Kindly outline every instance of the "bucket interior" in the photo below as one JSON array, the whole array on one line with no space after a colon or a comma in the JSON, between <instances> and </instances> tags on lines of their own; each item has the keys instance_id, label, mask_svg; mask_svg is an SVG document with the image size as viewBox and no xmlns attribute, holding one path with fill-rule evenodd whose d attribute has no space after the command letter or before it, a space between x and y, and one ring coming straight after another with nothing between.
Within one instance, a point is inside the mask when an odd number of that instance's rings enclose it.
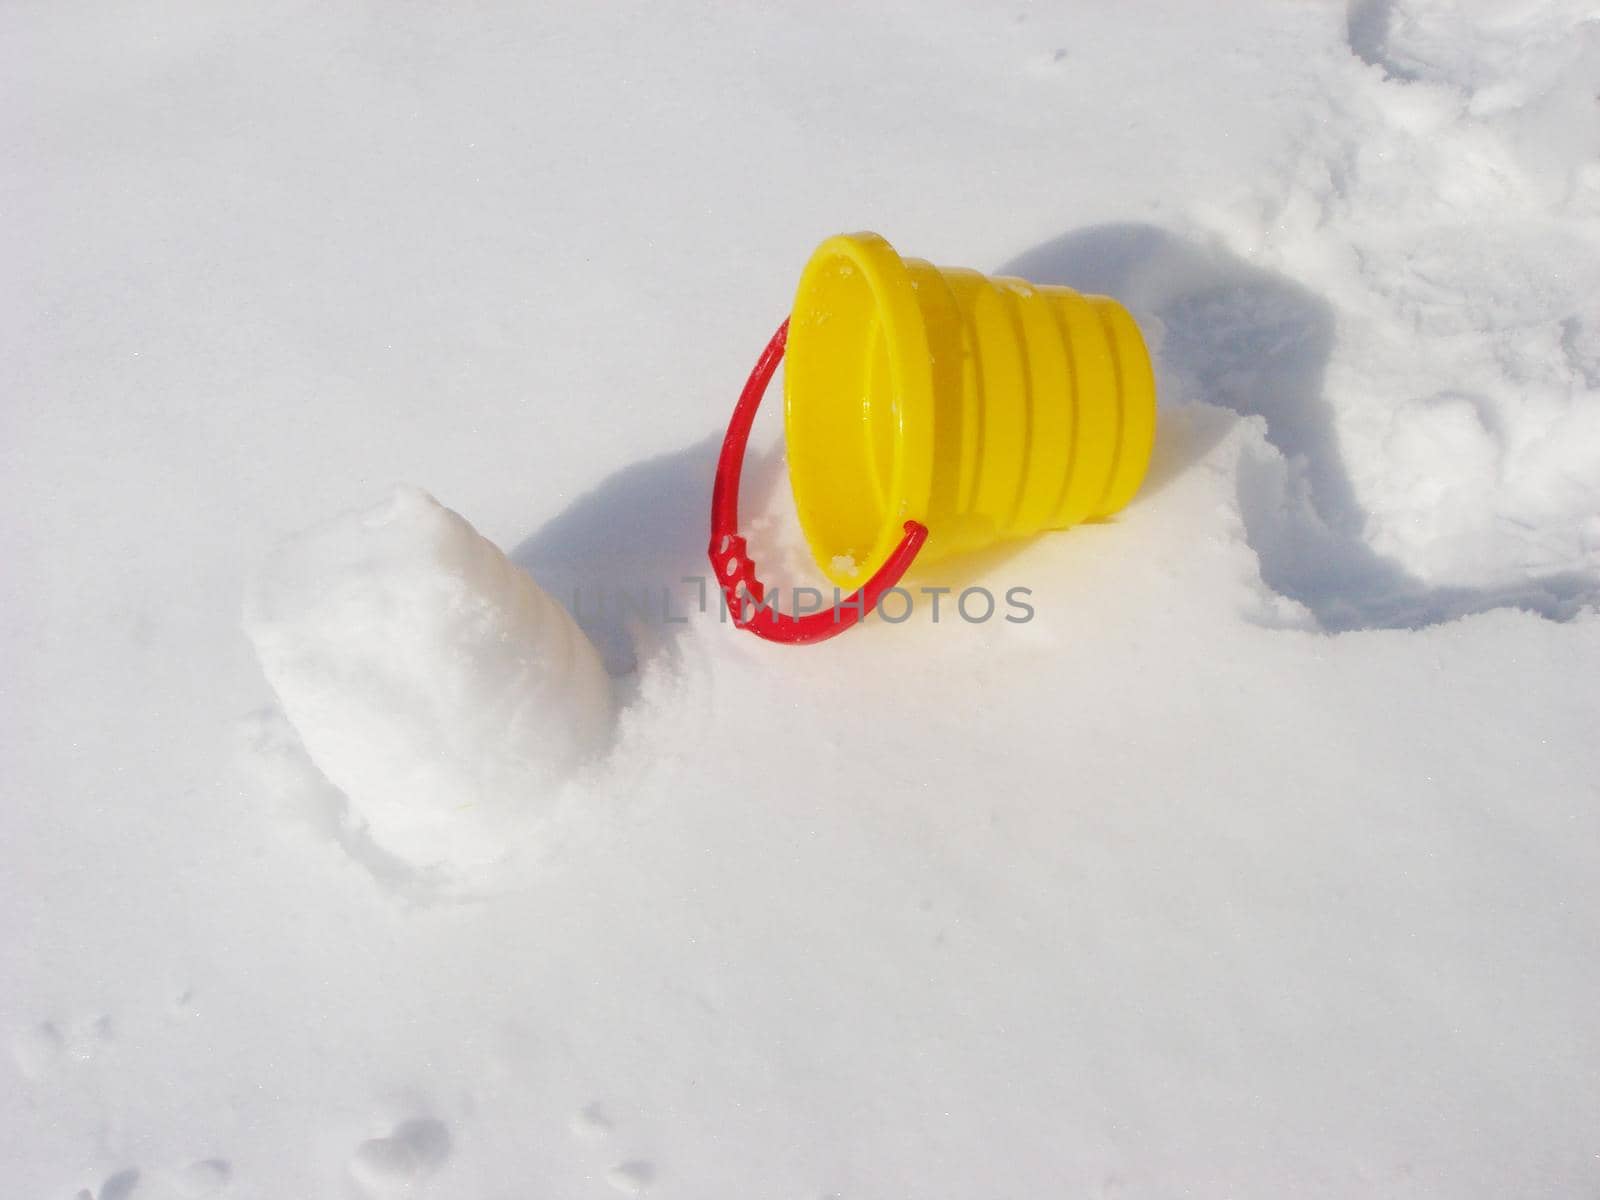
<instances>
[{"instance_id":1,"label":"bucket interior","mask_svg":"<svg viewBox=\"0 0 1600 1200\"><path fill-rule=\"evenodd\" d=\"M903 504L901 437L903 414L896 377L892 327L886 320L880 289L885 285L848 251L817 254L805 270L791 321L785 368L785 413L791 483L801 524L820 569L841 587L857 587L883 561L899 539Z\"/></svg>"}]
</instances>

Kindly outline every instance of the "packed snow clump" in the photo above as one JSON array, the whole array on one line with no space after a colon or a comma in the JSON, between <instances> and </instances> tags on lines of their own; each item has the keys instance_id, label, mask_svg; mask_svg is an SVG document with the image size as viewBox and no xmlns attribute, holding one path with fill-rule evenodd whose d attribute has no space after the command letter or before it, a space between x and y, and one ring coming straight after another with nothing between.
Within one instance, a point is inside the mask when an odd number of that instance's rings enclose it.
<instances>
[{"instance_id":1,"label":"packed snow clump","mask_svg":"<svg viewBox=\"0 0 1600 1200\"><path fill-rule=\"evenodd\" d=\"M377 507L336 519L284 543L266 564L246 604L245 625L266 676L315 763L346 796L375 844L419 869L453 872L502 858L524 821L549 807L550 797L581 763L605 744L612 727L611 685L595 650L564 609L459 516L416 488L400 488Z\"/></svg>"}]
</instances>

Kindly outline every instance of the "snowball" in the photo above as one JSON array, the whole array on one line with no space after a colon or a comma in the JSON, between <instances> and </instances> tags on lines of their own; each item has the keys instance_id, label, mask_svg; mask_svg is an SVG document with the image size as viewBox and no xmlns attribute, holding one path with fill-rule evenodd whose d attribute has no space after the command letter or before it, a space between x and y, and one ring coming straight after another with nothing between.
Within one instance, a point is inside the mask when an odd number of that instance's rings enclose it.
<instances>
[{"instance_id":1,"label":"snowball","mask_svg":"<svg viewBox=\"0 0 1600 1200\"><path fill-rule=\"evenodd\" d=\"M347 796L375 843L414 866L453 872L502 858L524 821L543 810L563 780L607 741L614 721L609 681L594 648L564 609L459 516L416 488L399 488L378 507L341 517L286 542L265 565L246 604L245 626L267 678L315 763Z\"/></svg>"}]
</instances>

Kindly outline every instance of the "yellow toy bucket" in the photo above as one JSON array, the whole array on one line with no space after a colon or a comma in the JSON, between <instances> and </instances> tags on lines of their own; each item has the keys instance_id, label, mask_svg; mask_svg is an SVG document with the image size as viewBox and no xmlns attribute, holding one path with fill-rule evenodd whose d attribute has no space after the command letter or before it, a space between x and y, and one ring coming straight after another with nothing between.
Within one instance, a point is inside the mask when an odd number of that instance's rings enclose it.
<instances>
[{"instance_id":1,"label":"yellow toy bucket","mask_svg":"<svg viewBox=\"0 0 1600 1200\"><path fill-rule=\"evenodd\" d=\"M802 273L792 313L758 362L731 421L713 494L710 558L736 623L771 640L804 643L834 635L865 615L916 558L939 558L1111 515L1131 501L1148 468L1155 426L1155 385L1148 353L1133 318L1113 299L904 259L878 234L863 233L831 237L815 251ZM840 588L855 593L829 610L790 617L770 607L737 531L738 475L756 408L785 350L785 426L791 483L802 529L819 568Z\"/></svg>"}]
</instances>

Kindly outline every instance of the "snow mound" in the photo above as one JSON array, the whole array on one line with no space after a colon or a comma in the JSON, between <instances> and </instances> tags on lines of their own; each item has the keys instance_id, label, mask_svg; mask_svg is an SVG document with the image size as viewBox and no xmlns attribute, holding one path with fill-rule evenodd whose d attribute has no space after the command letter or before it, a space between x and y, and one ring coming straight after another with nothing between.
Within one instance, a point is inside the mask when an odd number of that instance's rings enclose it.
<instances>
[{"instance_id":1,"label":"snow mound","mask_svg":"<svg viewBox=\"0 0 1600 1200\"><path fill-rule=\"evenodd\" d=\"M245 626L269 682L315 763L346 795L374 844L417 868L453 874L502 859L520 824L548 807L551 795L611 736L613 712L610 682L593 647L565 611L465 520L418 489L398 488L385 502L367 511L345 515L285 543L264 567L246 604Z\"/></svg>"},{"instance_id":2,"label":"snow mound","mask_svg":"<svg viewBox=\"0 0 1600 1200\"><path fill-rule=\"evenodd\" d=\"M1207 354L1196 398L1267 417L1269 438L1289 464L1269 503L1246 471L1241 484L1264 574L1278 591L1309 606L1326 629L1409 627L1510 604L1561 619L1600 599L1600 341L1594 299L1600 288L1600 118L1593 83L1600 75L1600 24L1584 4L1517 5L1386 0L1352 5L1348 35L1352 56L1327 64L1323 102L1303 117L1303 133L1276 173L1266 172L1210 223L1251 266L1314 284L1319 321L1280 328L1217 291L1188 326L1215 330L1214 316L1261 331L1250 351L1304 362L1295 395L1267 386L1255 365Z\"/></svg>"}]
</instances>

